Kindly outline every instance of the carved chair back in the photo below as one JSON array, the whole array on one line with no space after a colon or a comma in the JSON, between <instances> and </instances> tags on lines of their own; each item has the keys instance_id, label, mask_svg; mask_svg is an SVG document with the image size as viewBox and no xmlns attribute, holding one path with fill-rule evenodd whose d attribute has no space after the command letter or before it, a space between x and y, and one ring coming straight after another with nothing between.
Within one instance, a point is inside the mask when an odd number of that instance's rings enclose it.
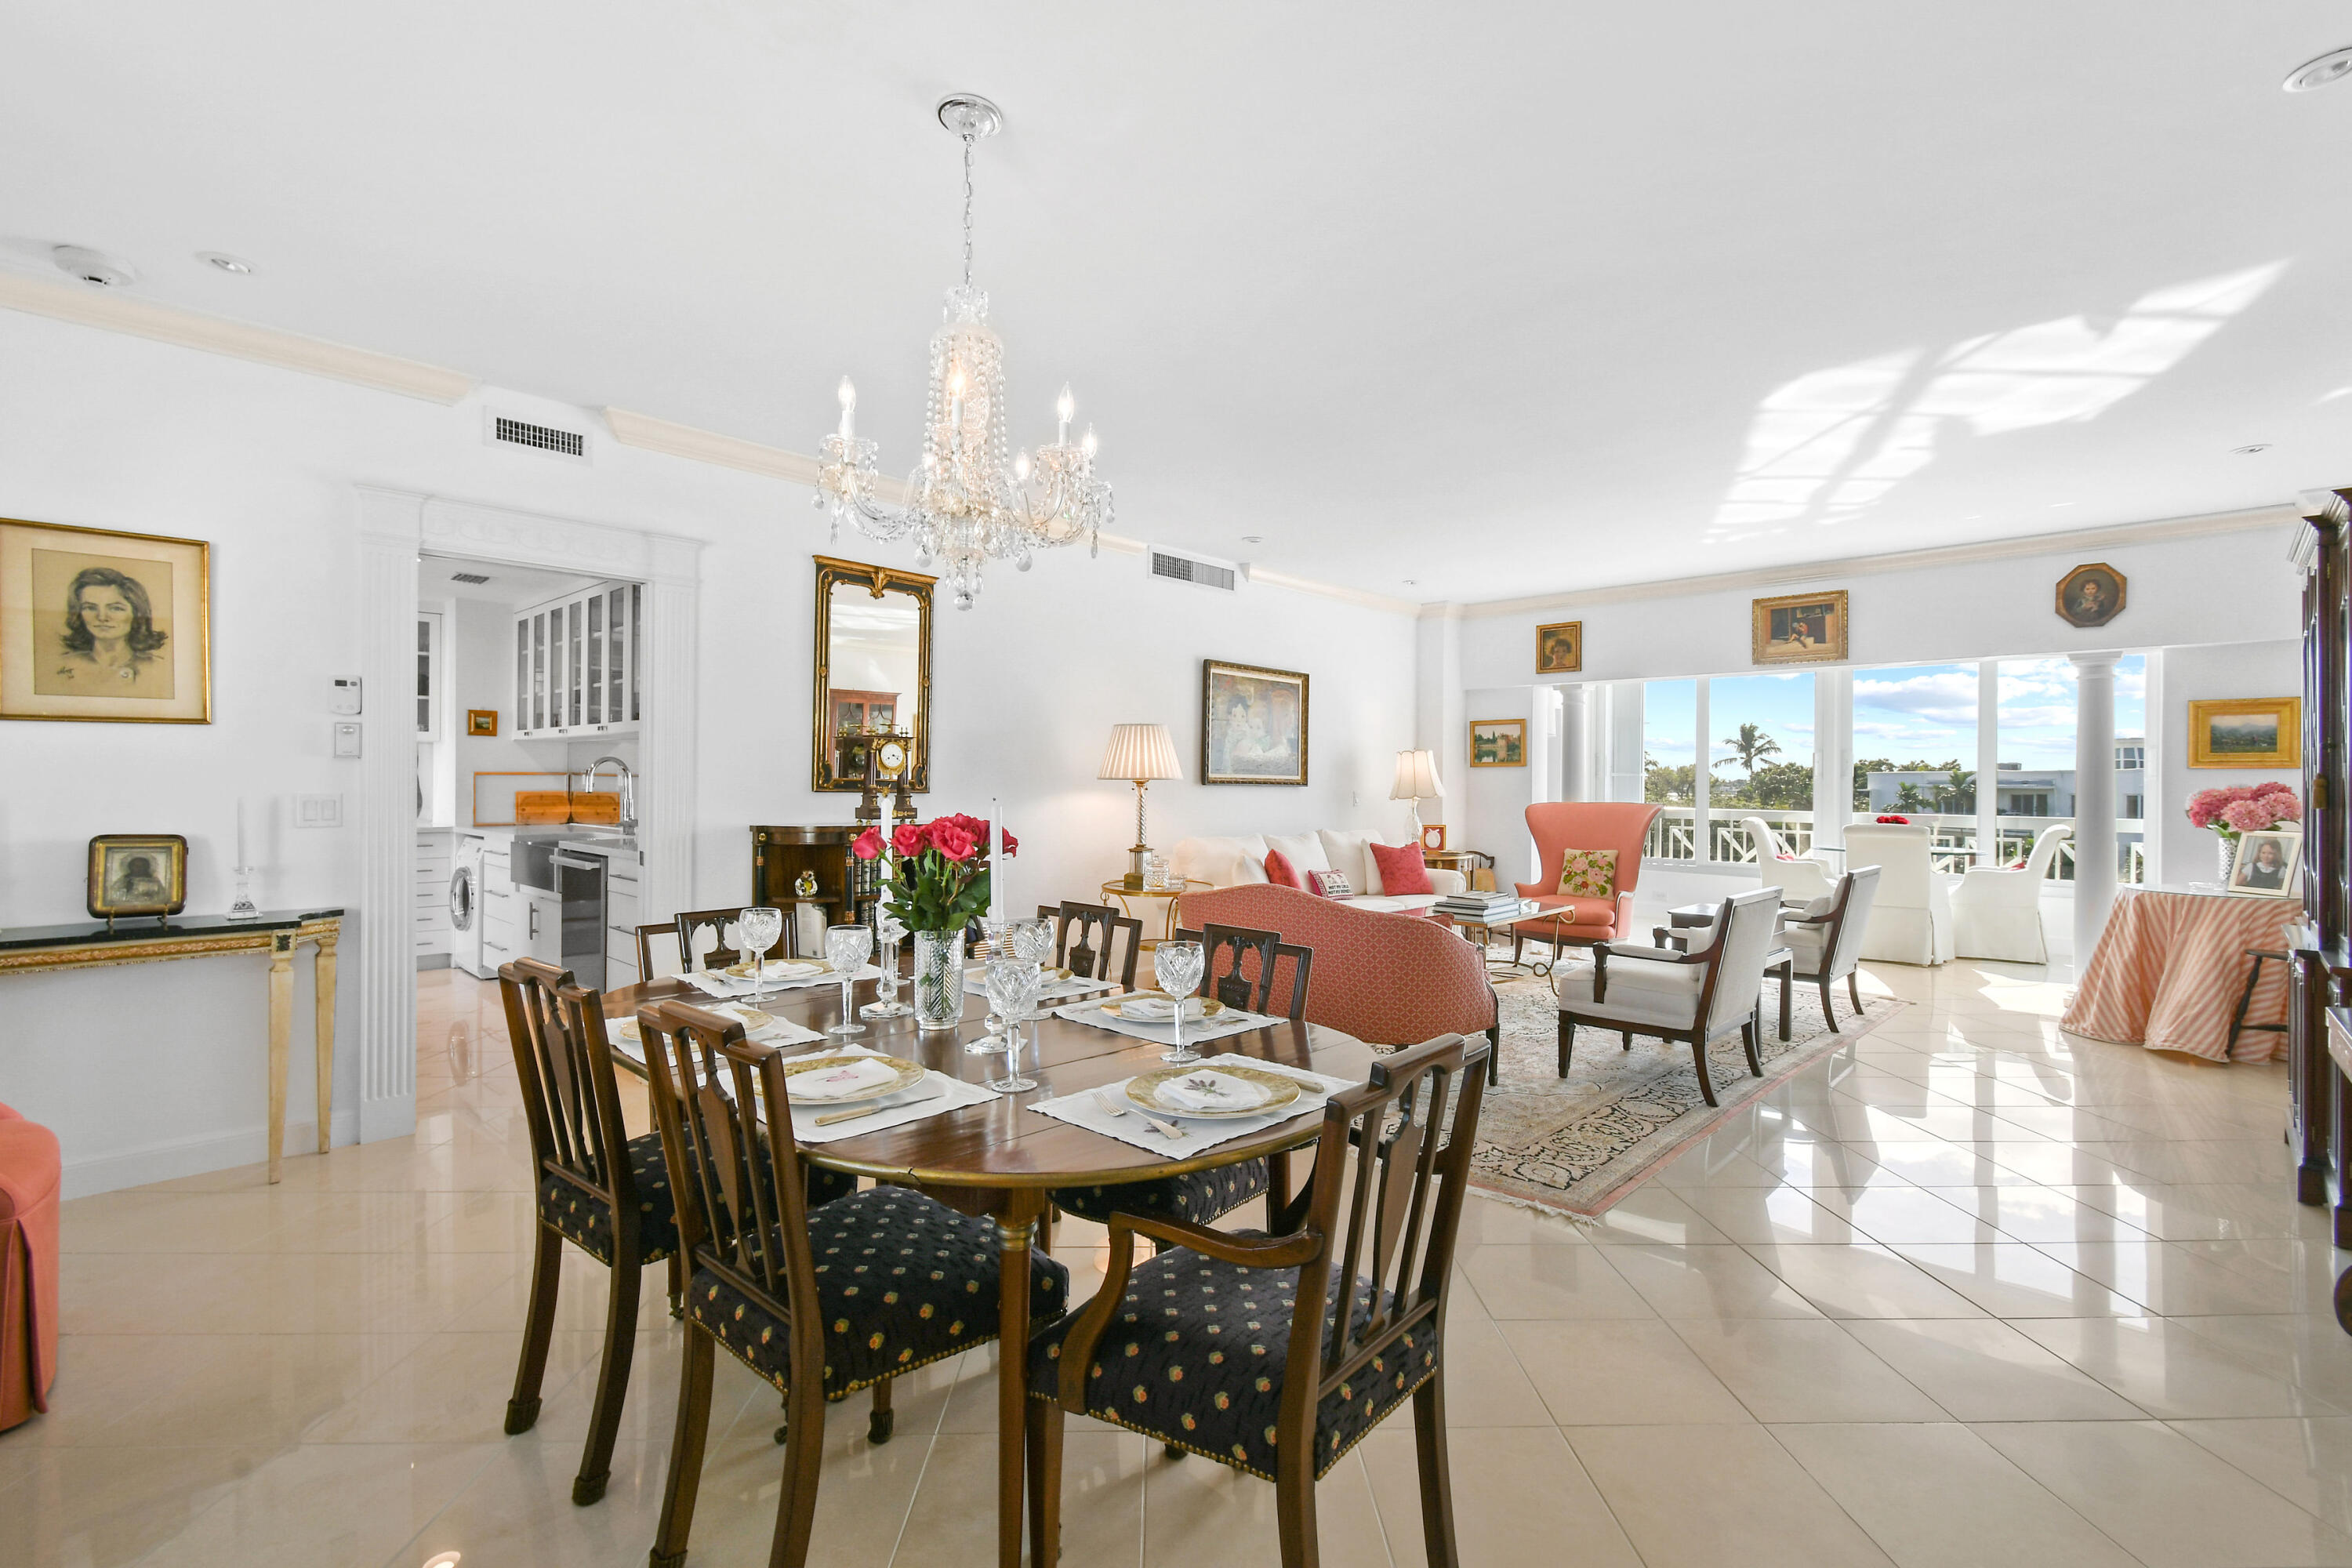
<instances>
[{"instance_id":1,"label":"carved chair back","mask_svg":"<svg viewBox=\"0 0 2352 1568\"><path fill-rule=\"evenodd\" d=\"M627 1140L600 994L577 987L570 972L534 959L521 957L500 967L499 982L538 1176L552 1175L604 1198L612 1207L616 1225L633 1227L640 1210L625 1151Z\"/></svg>"},{"instance_id":2,"label":"carved chair back","mask_svg":"<svg viewBox=\"0 0 2352 1568\"><path fill-rule=\"evenodd\" d=\"M1068 900L1057 905L1038 905L1038 917L1056 921L1055 963L1078 974L1103 980L1109 977L1118 932L1127 933L1125 956L1120 964L1120 984L1130 990L1134 985L1142 932L1141 921L1122 915L1111 907Z\"/></svg>"},{"instance_id":3,"label":"carved chair back","mask_svg":"<svg viewBox=\"0 0 2352 1568\"><path fill-rule=\"evenodd\" d=\"M1177 930L1174 939L1202 942L1204 952L1202 994L1228 1006L1256 1013L1278 1013L1297 1021L1304 1016L1314 953L1308 946L1283 942L1277 931L1205 922L1200 931ZM1287 989L1278 984L1285 961L1288 965ZM1286 1003L1277 1008L1275 998L1286 997Z\"/></svg>"}]
</instances>

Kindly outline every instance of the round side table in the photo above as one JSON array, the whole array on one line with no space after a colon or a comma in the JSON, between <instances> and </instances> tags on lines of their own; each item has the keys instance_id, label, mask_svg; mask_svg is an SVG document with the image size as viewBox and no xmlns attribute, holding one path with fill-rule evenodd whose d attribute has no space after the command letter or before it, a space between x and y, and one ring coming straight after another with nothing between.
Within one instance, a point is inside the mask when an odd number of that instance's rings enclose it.
<instances>
[{"instance_id":1,"label":"round side table","mask_svg":"<svg viewBox=\"0 0 2352 1568\"><path fill-rule=\"evenodd\" d=\"M1205 880L1187 879L1166 888L1128 888L1122 879L1112 879L1101 885L1102 897L1118 900L1123 913L1144 922L1148 930L1151 921L1129 902L1131 899L1160 901L1160 935L1144 937L1139 942L1139 952L1149 952L1165 941L1172 940L1177 912L1177 900L1186 891L1209 889L1214 885Z\"/></svg>"}]
</instances>

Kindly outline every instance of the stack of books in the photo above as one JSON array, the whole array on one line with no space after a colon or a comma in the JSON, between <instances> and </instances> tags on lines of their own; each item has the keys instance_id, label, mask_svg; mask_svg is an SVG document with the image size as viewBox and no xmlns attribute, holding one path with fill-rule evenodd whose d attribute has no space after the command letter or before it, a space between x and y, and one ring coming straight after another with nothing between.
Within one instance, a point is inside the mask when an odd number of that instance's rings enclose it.
<instances>
[{"instance_id":1,"label":"stack of books","mask_svg":"<svg viewBox=\"0 0 2352 1568\"><path fill-rule=\"evenodd\" d=\"M1504 923L1537 912L1538 903L1512 892L1467 890L1440 898L1433 907L1435 911L1450 916L1458 922L1489 925Z\"/></svg>"}]
</instances>

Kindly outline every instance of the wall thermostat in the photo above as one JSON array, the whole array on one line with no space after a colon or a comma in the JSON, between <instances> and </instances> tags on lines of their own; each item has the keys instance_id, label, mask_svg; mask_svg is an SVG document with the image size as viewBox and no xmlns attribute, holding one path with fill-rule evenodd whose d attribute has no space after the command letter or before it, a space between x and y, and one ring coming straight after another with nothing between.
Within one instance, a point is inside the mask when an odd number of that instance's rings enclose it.
<instances>
[{"instance_id":1,"label":"wall thermostat","mask_svg":"<svg viewBox=\"0 0 2352 1568\"><path fill-rule=\"evenodd\" d=\"M340 715L358 715L362 713L362 679L355 676L331 678L331 712Z\"/></svg>"}]
</instances>

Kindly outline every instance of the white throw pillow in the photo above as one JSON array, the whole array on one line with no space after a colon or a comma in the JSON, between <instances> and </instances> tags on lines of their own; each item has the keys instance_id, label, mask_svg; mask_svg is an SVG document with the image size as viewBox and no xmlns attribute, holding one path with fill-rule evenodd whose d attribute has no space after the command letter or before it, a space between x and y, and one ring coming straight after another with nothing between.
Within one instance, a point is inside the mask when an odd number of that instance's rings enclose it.
<instances>
[{"instance_id":1,"label":"white throw pillow","mask_svg":"<svg viewBox=\"0 0 2352 1568\"><path fill-rule=\"evenodd\" d=\"M1380 841L1376 832L1366 830L1326 830L1318 831L1329 868L1346 875L1351 887L1363 895L1381 895L1385 890L1376 865L1368 849L1369 844Z\"/></svg>"},{"instance_id":2,"label":"white throw pillow","mask_svg":"<svg viewBox=\"0 0 2352 1568\"><path fill-rule=\"evenodd\" d=\"M1310 871L1333 869L1318 834L1311 832L1295 836L1265 836L1264 843L1267 851L1279 851L1302 879Z\"/></svg>"}]
</instances>

